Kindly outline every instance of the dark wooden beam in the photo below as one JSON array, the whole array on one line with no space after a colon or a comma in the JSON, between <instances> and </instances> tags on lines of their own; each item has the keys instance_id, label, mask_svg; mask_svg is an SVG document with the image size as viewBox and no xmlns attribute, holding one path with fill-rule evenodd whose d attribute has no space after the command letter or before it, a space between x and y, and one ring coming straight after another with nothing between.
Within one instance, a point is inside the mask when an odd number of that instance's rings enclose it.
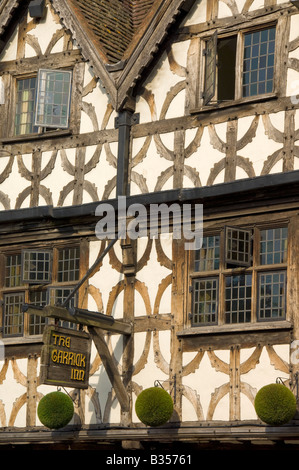
<instances>
[{"instance_id":1,"label":"dark wooden beam","mask_svg":"<svg viewBox=\"0 0 299 470\"><path fill-rule=\"evenodd\" d=\"M23 310L30 314L33 314L50 318L57 318L62 320L80 324L90 327L96 327L104 331L107 331L111 333L130 335L132 332L132 326L130 323L119 320L115 320L114 318L99 312L92 312L87 310L74 308L75 309L69 309L62 307L53 306L49 305L43 308L41 308L28 304L24 304Z\"/></svg>"},{"instance_id":2,"label":"dark wooden beam","mask_svg":"<svg viewBox=\"0 0 299 470\"><path fill-rule=\"evenodd\" d=\"M129 395L123 383L120 375L116 365L105 341L102 331L98 328L89 326L88 330L93 340L106 371L112 385L114 389L120 404L122 411L129 411L130 405Z\"/></svg>"}]
</instances>

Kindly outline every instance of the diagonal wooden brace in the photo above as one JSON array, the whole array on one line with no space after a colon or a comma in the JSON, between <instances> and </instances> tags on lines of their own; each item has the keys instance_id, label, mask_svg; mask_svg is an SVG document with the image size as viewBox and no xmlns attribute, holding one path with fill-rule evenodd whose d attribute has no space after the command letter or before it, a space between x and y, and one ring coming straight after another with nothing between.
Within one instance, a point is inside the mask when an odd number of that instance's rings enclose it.
<instances>
[{"instance_id":1,"label":"diagonal wooden brace","mask_svg":"<svg viewBox=\"0 0 299 470\"><path fill-rule=\"evenodd\" d=\"M129 411L130 407L130 403L129 396L123 384L121 377L112 357L109 350L105 340L101 329L95 327L89 326L88 330L93 340L108 376L118 398L122 411Z\"/></svg>"}]
</instances>

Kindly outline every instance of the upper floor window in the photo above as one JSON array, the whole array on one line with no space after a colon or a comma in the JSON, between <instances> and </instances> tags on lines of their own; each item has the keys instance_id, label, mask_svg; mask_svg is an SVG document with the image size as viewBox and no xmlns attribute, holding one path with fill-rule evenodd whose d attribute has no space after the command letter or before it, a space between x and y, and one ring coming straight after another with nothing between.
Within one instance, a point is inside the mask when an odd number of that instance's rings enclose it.
<instances>
[{"instance_id":1,"label":"upper floor window","mask_svg":"<svg viewBox=\"0 0 299 470\"><path fill-rule=\"evenodd\" d=\"M36 76L25 78L21 78L17 80L15 123L15 135L20 135L38 133L40 129L67 129L69 125L70 104L71 94L72 72L68 71L40 69Z\"/></svg>"},{"instance_id":2,"label":"upper floor window","mask_svg":"<svg viewBox=\"0 0 299 470\"><path fill-rule=\"evenodd\" d=\"M287 227L274 227L263 229L242 229L235 227L226 227L221 232L204 236L202 248L191 254L193 268L190 278L190 304L191 308L190 317L192 326L230 324L272 320L282 320L286 318L286 288L287 266L287 245L288 231Z\"/></svg>"},{"instance_id":3,"label":"upper floor window","mask_svg":"<svg viewBox=\"0 0 299 470\"><path fill-rule=\"evenodd\" d=\"M43 307L49 304L62 304L72 290L79 278L80 272L80 246L49 249L25 249L19 252L3 254L2 259L4 270L3 283L0 287L0 294L2 298L3 313L2 318L2 336L7 337L40 335L43 331L46 321L45 317L24 313L22 307L24 303L30 303L36 306ZM62 326L74 328L76 326L68 322L61 322ZM77 301L75 296L71 301L71 306L75 305Z\"/></svg>"},{"instance_id":4,"label":"upper floor window","mask_svg":"<svg viewBox=\"0 0 299 470\"><path fill-rule=\"evenodd\" d=\"M274 93L275 83L275 57L276 27L272 25L261 29L257 29L250 31L241 31L235 34L222 36L216 32L205 42L204 53L204 74L202 92L202 103L204 106L222 102L263 95Z\"/></svg>"}]
</instances>

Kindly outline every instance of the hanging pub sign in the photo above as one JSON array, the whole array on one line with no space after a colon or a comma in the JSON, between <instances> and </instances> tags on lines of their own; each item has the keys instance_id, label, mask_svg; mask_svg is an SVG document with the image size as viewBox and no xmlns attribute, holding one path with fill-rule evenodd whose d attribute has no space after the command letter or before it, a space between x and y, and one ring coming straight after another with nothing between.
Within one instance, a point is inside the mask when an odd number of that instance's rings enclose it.
<instances>
[{"instance_id":1,"label":"hanging pub sign","mask_svg":"<svg viewBox=\"0 0 299 470\"><path fill-rule=\"evenodd\" d=\"M41 383L51 385L84 389L88 387L90 361L91 339L89 335L85 332L67 329L52 325L45 327L43 338L44 345L41 352Z\"/></svg>"}]
</instances>

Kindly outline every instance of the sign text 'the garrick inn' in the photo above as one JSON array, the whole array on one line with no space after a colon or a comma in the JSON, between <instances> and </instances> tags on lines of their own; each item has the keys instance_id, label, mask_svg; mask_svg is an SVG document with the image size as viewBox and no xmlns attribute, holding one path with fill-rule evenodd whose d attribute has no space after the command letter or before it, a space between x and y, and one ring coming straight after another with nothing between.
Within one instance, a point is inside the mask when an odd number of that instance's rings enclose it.
<instances>
[{"instance_id":1,"label":"sign text 'the garrick inn'","mask_svg":"<svg viewBox=\"0 0 299 470\"><path fill-rule=\"evenodd\" d=\"M52 325L46 327L43 337L44 344L41 355L41 382L45 384L76 388L88 388L90 361L91 340L89 335L85 332L62 328Z\"/></svg>"}]
</instances>

